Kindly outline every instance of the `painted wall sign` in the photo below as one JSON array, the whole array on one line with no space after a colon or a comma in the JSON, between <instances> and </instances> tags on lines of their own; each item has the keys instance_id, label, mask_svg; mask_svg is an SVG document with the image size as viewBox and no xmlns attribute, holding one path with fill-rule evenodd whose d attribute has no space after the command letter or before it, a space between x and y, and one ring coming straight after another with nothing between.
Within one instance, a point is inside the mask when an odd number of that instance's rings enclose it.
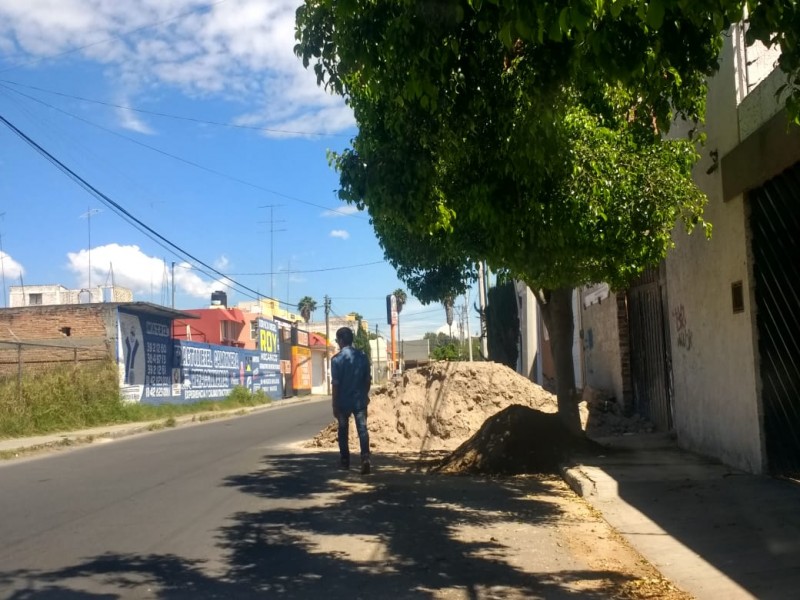
<instances>
[{"instance_id":1,"label":"painted wall sign","mask_svg":"<svg viewBox=\"0 0 800 600\"><path fill-rule=\"evenodd\" d=\"M260 317L257 321L258 357L258 367L259 375L254 385L273 398L281 398L283 394L283 379L281 369L280 344L280 338L278 326L275 322Z\"/></svg>"},{"instance_id":2,"label":"painted wall sign","mask_svg":"<svg viewBox=\"0 0 800 600\"><path fill-rule=\"evenodd\" d=\"M156 403L171 401L172 387L173 346L171 336L171 321L166 318L124 311L118 310L117 334L117 354L120 373L120 389L123 399L134 402L149 401Z\"/></svg>"}]
</instances>

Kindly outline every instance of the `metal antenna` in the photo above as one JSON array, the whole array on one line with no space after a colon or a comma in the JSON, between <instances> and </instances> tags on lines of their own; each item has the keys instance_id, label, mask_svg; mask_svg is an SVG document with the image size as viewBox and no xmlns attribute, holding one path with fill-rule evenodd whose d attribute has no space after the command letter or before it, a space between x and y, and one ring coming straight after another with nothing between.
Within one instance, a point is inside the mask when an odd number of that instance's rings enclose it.
<instances>
[{"instance_id":1,"label":"metal antenna","mask_svg":"<svg viewBox=\"0 0 800 600\"><path fill-rule=\"evenodd\" d=\"M102 212L102 209L94 209L89 207L86 213L81 214L80 218L87 218L88 234L88 289L91 297L91 217L96 214Z\"/></svg>"},{"instance_id":2,"label":"metal antenna","mask_svg":"<svg viewBox=\"0 0 800 600\"><path fill-rule=\"evenodd\" d=\"M270 299L274 299L274 270L273 266L274 252L274 233L284 231L287 229L275 229L274 227L275 223L284 222L283 220L275 221L273 217L273 208L286 206L282 204L275 204L271 205L263 205L258 208L270 208L270 217L268 222L270 226L270 266L269 270L270 286Z\"/></svg>"},{"instance_id":3,"label":"metal antenna","mask_svg":"<svg viewBox=\"0 0 800 600\"><path fill-rule=\"evenodd\" d=\"M7 297L5 276L4 265L4 252L2 246L2 232L0 232L0 271L2 271L3 295L3 307L7 307ZM5 212L0 213L0 217L4 220Z\"/></svg>"}]
</instances>

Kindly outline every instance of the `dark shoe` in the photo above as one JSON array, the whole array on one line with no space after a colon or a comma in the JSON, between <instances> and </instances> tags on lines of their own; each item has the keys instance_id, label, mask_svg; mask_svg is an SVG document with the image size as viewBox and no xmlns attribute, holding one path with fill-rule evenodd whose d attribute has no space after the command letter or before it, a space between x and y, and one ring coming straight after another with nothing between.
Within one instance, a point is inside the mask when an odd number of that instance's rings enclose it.
<instances>
[{"instance_id":1,"label":"dark shoe","mask_svg":"<svg viewBox=\"0 0 800 600\"><path fill-rule=\"evenodd\" d=\"M366 459L361 461L361 474L364 475L370 474L371 470L370 462L369 459Z\"/></svg>"},{"instance_id":2,"label":"dark shoe","mask_svg":"<svg viewBox=\"0 0 800 600\"><path fill-rule=\"evenodd\" d=\"M339 468L342 470L349 470L350 467L349 460L345 459L341 459L340 462Z\"/></svg>"}]
</instances>

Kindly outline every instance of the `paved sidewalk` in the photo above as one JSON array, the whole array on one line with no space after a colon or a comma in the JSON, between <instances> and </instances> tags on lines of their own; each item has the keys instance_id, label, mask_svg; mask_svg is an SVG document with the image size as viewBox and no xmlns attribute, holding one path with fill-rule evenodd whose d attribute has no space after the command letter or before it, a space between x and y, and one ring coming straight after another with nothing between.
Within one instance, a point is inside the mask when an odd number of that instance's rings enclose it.
<instances>
[{"instance_id":1,"label":"paved sidewalk","mask_svg":"<svg viewBox=\"0 0 800 600\"><path fill-rule=\"evenodd\" d=\"M746 474L681 449L666 436L655 434L597 440L611 448L605 456L580 458L577 465L563 470L563 475L572 488L603 514L607 522L615 529L668 579L700 600L737 599L741 598L784 599L800 597L800 483Z\"/></svg>"}]
</instances>

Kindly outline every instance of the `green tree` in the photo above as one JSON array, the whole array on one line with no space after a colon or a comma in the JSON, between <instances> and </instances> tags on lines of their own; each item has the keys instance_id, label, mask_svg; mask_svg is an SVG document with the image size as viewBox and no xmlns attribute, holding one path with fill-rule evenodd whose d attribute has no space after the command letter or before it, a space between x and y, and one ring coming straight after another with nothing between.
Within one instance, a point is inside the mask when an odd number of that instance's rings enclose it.
<instances>
[{"instance_id":1,"label":"green tree","mask_svg":"<svg viewBox=\"0 0 800 600\"><path fill-rule=\"evenodd\" d=\"M347 99L360 127L351 148L330 157L340 174L340 198L368 210L383 250L411 291L423 302L440 301L461 292L474 273L473 264L482 258L535 289L551 338L556 367L560 416L573 431L579 429L571 353L572 328L571 289L578 285L603 280L618 288L665 256L676 220L691 228L700 222L705 199L692 182L691 169L696 160L695 140L665 140L663 135L678 115L696 123L703 118L707 77L716 71L723 31L741 17L744 3L730 0L540 0L533 2L462 0L435 3L400 0L390 3L361 0L308 0L297 12L297 53L314 68L319 82ZM748 2L761 35L771 27L785 44L795 40L798 9L781 2L781 12L769 8L774 2ZM792 74L798 71L793 49L780 66ZM789 98L797 98L797 78L790 79Z\"/></svg>"},{"instance_id":2,"label":"green tree","mask_svg":"<svg viewBox=\"0 0 800 600\"><path fill-rule=\"evenodd\" d=\"M398 314L402 312L403 307L407 301L407 294L402 288L398 288L393 292L394 298L395 296L397 309Z\"/></svg>"},{"instance_id":3,"label":"green tree","mask_svg":"<svg viewBox=\"0 0 800 600\"><path fill-rule=\"evenodd\" d=\"M355 318L356 324L353 345L355 348L363 351L371 363L371 348L369 343L370 339L370 335L363 325L363 316L358 313L349 313Z\"/></svg>"},{"instance_id":4,"label":"green tree","mask_svg":"<svg viewBox=\"0 0 800 600\"><path fill-rule=\"evenodd\" d=\"M304 296L298 303L297 308L305 322L307 323L310 321L312 314L317 308L317 304L315 300L309 296Z\"/></svg>"}]
</instances>

